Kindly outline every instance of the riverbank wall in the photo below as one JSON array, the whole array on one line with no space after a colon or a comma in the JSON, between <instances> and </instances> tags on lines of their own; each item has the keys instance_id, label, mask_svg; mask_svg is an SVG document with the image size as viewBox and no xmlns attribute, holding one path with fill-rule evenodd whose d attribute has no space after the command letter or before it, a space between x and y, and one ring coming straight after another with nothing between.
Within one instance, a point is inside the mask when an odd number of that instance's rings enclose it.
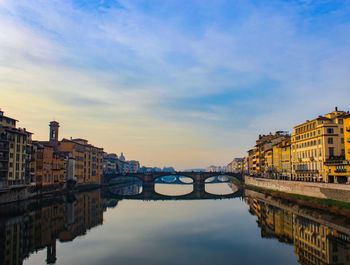
<instances>
[{"instance_id":1,"label":"riverbank wall","mask_svg":"<svg viewBox=\"0 0 350 265\"><path fill-rule=\"evenodd\" d=\"M104 186L99 184L86 184L82 185L78 185L71 188L56 187L52 187L36 190L31 187L25 187L0 191L0 204L4 204L16 202L33 199L42 198L46 198L53 197L59 195L63 195L74 192L81 192L88 191L100 188Z\"/></svg>"},{"instance_id":2,"label":"riverbank wall","mask_svg":"<svg viewBox=\"0 0 350 265\"><path fill-rule=\"evenodd\" d=\"M333 200L346 202L350 202L350 185L342 184L320 183L306 182L290 181L270 179L258 178L253 177L245 176L245 185L250 186L256 187L264 189L278 191L287 193L294 194L323 199L329 199Z\"/></svg>"}]
</instances>

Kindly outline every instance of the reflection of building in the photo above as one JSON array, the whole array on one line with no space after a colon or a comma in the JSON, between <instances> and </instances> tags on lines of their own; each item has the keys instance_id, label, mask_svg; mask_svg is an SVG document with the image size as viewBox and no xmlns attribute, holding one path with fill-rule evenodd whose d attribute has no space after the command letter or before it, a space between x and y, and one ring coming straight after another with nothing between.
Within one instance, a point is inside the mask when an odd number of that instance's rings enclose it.
<instances>
[{"instance_id":1,"label":"reflection of building","mask_svg":"<svg viewBox=\"0 0 350 265\"><path fill-rule=\"evenodd\" d=\"M323 220L321 213L312 213L311 209L308 212L302 211L295 205L285 204L281 201L271 198L265 199L265 195L254 192L248 191L248 203L250 207L250 212L257 216L259 225L261 228L261 233L263 237L277 238L280 241L294 244L295 253L297 254L300 264L305 265L311 265L350 264L350 228L337 223L330 223L329 220L336 222L341 218L328 218L328 214Z\"/></svg>"},{"instance_id":2,"label":"reflection of building","mask_svg":"<svg viewBox=\"0 0 350 265\"><path fill-rule=\"evenodd\" d=\"M103 206L99 190L86 193L79 193L73 201L65 203L63 202L53 202L52 204L43 206L34 210L29 210L30 208L23 208L16 214L9 214L9 217L0 219L0 264L21 265L25 259L32 253L47 247L46 263L50 264L54 264L56 260L56 241L60 240L61 242L74 240L77 236L84 235L90 229L103 223ZM11 212L12 205L1 206L4 212Z\"/></svg>"}]
</instances>

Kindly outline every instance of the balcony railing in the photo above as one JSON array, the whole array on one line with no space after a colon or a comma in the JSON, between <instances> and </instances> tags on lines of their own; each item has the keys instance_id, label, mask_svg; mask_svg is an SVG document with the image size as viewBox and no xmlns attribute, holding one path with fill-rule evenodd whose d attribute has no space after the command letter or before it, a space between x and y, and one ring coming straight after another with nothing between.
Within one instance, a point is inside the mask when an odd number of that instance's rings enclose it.
<instances>
[{"instance_id":1,"label":"balcony railing","mask_svg":"<svg viewBox=\"0 0 350 265\"><path fill-rule=\"evenodd\" d=\"M299 173L312 174L317 174L320 172L317 170L313 170L302 169L298 170L295 170L295 172L301 174Z\"/></svg>"},{"instance_id":2,"label":"balcony railing","mask_svg":"<svg viewBox=\"0 0 350 265\"><path fill-rule=\"evenodd\" d=\"M348 171L344 168L342 169L337 169L333 172L340 173L345 173Z\"/></svg>"}]
</instances>

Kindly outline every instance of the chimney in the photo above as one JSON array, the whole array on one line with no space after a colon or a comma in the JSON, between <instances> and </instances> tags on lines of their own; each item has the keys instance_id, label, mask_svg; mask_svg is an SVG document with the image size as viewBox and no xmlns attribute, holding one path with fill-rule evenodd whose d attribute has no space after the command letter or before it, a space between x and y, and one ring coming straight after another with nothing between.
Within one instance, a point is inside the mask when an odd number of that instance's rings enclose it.
<instances>
[{"instance_id":1,"label":"chimney","mask_svg":"<svg viewBox=\"0 0 350 265\"><path fill-rule=\"evenodd\" d=\"M336 105L335 109L336 113L338 111L338 107Z\"/></svg>"}]
</instances>

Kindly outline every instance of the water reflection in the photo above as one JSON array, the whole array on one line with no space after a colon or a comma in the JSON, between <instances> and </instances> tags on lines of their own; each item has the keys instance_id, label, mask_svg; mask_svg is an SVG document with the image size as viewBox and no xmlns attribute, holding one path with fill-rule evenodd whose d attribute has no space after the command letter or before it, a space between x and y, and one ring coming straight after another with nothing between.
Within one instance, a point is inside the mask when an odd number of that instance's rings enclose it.
<instances>
[{"instance_id":1,"label":"water reflection","mask_svg":"<svg viewBox=\"0 0 350 265\"><path fill-rule=\"evenodd\" d=\"M178 196L190 194L194 190L193 185L173 184L160 184L156 183L155 186L155 192L162 195L174 196Z\"/></svg>"},{"instance_id":2,"label":"water reflection","mask_svg":"<svg viewBox=\"0 0 350 265\"><path fill-rule=\"evenodd\" d=\"M214 183L212 184L206 184L205 187L205 191L210 194L217 195L227 195L235 193L238 189L235 185L233 185L230 183L224 183L226 184L220 183Z\"/></svg>"},{"instance_id":3,"label":"water reflection","mask_svg":"<svg viewBox=\"0 0 350 265\"><path fill-rule=\"evenodd\" d=\"M120 178L113 179L110 184L110 190L113 194L121 196L130 196L134 195L141 194L143 190L143 183L140 179L133 177L118 177Z\"/></svg>"},{"instance_id":4,"label":"water reflection","mask_svg":"<svg viewBox=\"0 0 350 265\"><path fill-rule=\"evenodd\" d=\"M0 264L13 265L27 264L31 265L48 264L124 264L135 265L140 264L153 265L167 263L171 265L190 264L210 265L215 264L246 264L269 265L273 264L294 265L325 265L336 264L350 265L350 220L319 211L302 208L294 204L268 197L263 194L246 190L244 199L177 201L133 201L110 197L111 193L107 190L98 190L50 199L5 205L0 206ZM136 184L131 182L129 189L124 182L114 185L115 190L125 194ZM214 184L205 184L215 186L219 194L235 186L229 183ZM173 191L176 186L191 187L195 185L161 184Z\"/></svg>"},{"instance_id":5,"label":"water reflection","mask_svg":"<svg viewBox=\"0 0 350 265\"><path fill-rule=\"evenodd\" d=\"M252 191L246 190L247 200L252 214L256 215L258 224L261 229L261 236L264 238L275 238L284 243L289 244L294 246L294 250L300 264L304 265L337 264L350 265L350 227L349 220L343 217L330 215L324 212L302 208L296 205L275 198L267 197L263 194Z\"/></svg>"},{"instance_id":6,"label":"water reflection","mask_svg":"<svg viewBox=\"0 0 350 265\"><path fill-rule=\"evenodd\" d=\"M0 206L0 236L1 240L0 247L0 264L13 265L23 264L23 260L29 257L33 253L46 248L46 260L47 264L53 264L57 261L56 241L65 242L73 241L76 237L86 234L88 230L103 223L103 212L104 210L99 190L95 190L87 193L80 193L75 195L36 202L30 202Z\"/></svg>"}]
</instances>

